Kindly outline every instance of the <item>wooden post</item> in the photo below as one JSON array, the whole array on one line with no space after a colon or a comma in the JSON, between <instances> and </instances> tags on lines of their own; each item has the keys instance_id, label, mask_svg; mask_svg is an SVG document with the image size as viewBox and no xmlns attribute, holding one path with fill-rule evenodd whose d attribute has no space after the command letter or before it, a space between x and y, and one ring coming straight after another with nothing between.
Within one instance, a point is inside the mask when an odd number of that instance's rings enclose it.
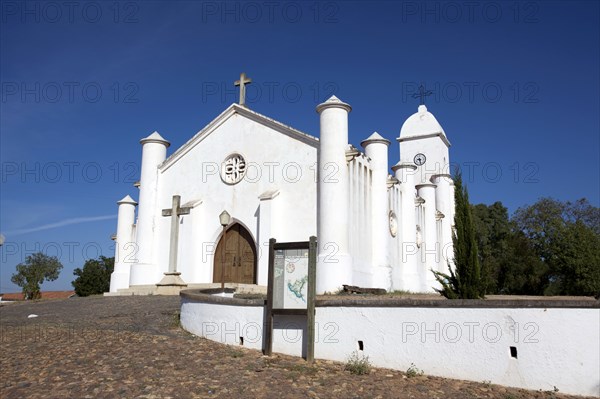
<instances>
[{"instance_id":1,"label":"wooden post","mask_svg":"<svg viewBox=\"0 0 600 399\"><path fill-rule=\"evenodd\" d=\"M273 307L274 273L275 269L274 265L275 261L275 252L274 247L277 239L271 238L269 241L269 250L268 275L267 298L265 329L265 347L264 352L266 356L271 356L272 352L273 319Z\"/></svg>"},{"instance_id":2,"label":"wooden post","mask_svg":"<svg viewBox=\"0 0 600 399\"><path fill-rule=\"evenodd\" d=\"M317 239L315 236L311 236L309 240L308 278L307 297L307 360L310 364L314 362L315 325L316 274L317 250Z\"/></svg>"},{"instance_id":3,"label":"wooden post","mask_svg":"<svg viewBox=\"0 0 600 399\"><path fill-rule=\"evenodd\" d=\"M226 225L223 225L223 234L222 238L223 240L221 252L221 292L225 294L224 285L224 278L225 258L226 237Z\"/></svg>"}]
</instances>

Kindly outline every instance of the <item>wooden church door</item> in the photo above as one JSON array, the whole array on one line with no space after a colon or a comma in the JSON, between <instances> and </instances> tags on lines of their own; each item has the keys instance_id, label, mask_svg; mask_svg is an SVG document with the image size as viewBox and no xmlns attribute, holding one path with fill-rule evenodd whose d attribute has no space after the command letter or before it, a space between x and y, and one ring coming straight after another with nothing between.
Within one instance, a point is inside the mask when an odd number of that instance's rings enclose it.
<instances>
[{"instance_id":1,"label":"wooden church door","mask_svg":"<svg viewBox=\"0 0 600 399\"><path fill-rule=\"evenodd\" d=\"M224 282L251 284L255 284L256 252L251 234L240 224L236 224L227 230L225 234L220 240L217 246L214 259L213 272L213 282L217 283L221 283L221 269L224 265ZM223 257L225 261L222 263Z\"/></svg>"}]
</instances>

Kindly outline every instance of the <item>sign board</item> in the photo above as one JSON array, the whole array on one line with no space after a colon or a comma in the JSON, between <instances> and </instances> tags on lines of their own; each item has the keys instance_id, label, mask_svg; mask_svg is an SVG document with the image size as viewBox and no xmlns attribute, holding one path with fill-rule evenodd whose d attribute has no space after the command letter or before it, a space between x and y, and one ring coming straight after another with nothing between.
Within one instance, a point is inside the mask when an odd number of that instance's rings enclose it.
<instances>
[{"instance_id":1,"label":"sign board","mask_svg":"<svg viewBox=\"0 0 600 399\"><path fill-rule=\"evenodd\" d=\"M305 249L276 249L274 255L273 309L307 309L308 277L308 248Z\"/></svg>"},{"instance_id":2,"label":"sign board","mask_svg":"<svg viewBox=\"0 0 600 399\"><path fill-rule=\"evenodd\" d=\"M311 236L309 241L303 242L277 243L272 237L269 242L269 265L266 310L266 323L265 346L264 350L266 355L272 355L273 318L277 315L293 315L306 317L307 327L306 332L307 352L307 361L314 362L316 276L317 241L316 237Z\"/></svg>"}]
</instances>

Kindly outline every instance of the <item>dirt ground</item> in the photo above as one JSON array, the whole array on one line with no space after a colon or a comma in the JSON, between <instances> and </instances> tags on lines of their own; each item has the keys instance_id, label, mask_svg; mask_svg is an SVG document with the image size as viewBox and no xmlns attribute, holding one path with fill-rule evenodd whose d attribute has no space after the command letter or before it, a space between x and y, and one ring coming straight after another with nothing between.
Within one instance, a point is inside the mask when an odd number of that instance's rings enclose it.
<instances>
[{"instance_id":1,"label":"dirt ground","mask_svg":"<svg viewBox=\"0 0 600 399\"><path fill-rule=\"evenodd\" d=\"M542 392L508 388L484 382L478 383L409 374L394 370L373 368L369 374L357 375L344 370L344 364L330 361L317 361L311 366L300 358L281 355L266 357L257 351L223 345L191 335L179 327L178 316L180 302L178 297L158 296L132 296L128 297L92 297L0 305L0 399L42 398L315 398L454 398L459 399L480 398L519 399L532 398L581 398L551 391Z\"/></svg>"}]
</instances>

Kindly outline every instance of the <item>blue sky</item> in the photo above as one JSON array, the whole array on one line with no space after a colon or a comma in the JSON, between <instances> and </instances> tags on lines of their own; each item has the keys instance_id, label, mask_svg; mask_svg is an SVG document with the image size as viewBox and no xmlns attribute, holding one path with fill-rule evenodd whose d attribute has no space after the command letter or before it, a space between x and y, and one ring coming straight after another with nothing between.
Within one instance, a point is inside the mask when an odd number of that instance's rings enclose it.
<instances>
[{"instance_id":1,"label":"blue sky","mask_svg":"<svg viewBox=\"0 0 600 399\"><path fill-rule=\"evenodd\" d=\"M65 267L58 281L43 284L44 290L71 289L72 270L83 265L84 259L113 255L110 237L116 230L116 201L128 194L138 198L132 183L139 179L140 139L157 130L172 143L170 154L237 98L233 83L244 70L254 81L248 88L248 105L254 110L313 135L319 135L315 106L333 93L352 105L349 136L356 147L375 130L392 141L390 163L398 161L396 138L405 119L417 110L418 102L410 96L421 82L434 92L426 104L444 128L451 143L451 161L462 166L473 203L503 202L511 212L546 195L567 201L585 197L598 207L600 156L599 127L600 15L598 1L475 2L407 1L371 2L284 2L158 1L24 2L3 0L0 4L1 156L0 231L7 237L0 254L0 293L20 290L9 281L16 265L38 249L59 257Z\"/></svg>"}]
</instances>

